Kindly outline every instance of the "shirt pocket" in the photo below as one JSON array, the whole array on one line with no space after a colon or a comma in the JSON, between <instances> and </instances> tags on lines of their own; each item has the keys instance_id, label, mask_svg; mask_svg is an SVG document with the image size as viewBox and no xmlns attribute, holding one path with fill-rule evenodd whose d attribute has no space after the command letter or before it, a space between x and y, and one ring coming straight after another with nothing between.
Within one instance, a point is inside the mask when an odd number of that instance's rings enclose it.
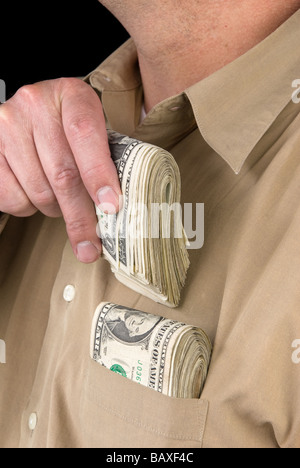
<instances>
[{"instance_id":1,"label":"shirt pocket","mask_svg":"<svg viewBox=\"0 0 300 468\"><path fill-rule=\"evenodd\" d=\"M91 360L88 366L83 387L80 409L80 422L83 432L84 446L90 448L170 448L174 447L187 448L201 448L208 410L208 401L200 399L179 399L168 397L129 380L110 371Z\"/></svg>"}]
</instances>

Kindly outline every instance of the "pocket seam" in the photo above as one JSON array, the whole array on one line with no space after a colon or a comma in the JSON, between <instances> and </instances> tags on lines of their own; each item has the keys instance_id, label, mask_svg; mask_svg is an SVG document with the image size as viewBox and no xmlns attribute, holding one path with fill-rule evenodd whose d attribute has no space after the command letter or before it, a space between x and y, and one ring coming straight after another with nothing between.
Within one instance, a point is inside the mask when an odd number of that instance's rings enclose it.
<instances>
[{"instance_id":1,"label":"pocket seam","mask_svg":"<svg viewBox=\"0 0 300 468\"><path fill-rule=\"evenodd\" d=\"M111 414L115 417L135 426L141 428L146 431L157 435L175 440L195 441L202 444L208 409L208 400L199 400L199 406L197 413L197 418L199 422L199 437L186 436L173 432L164 432L148 424L143 424L142 421L135 418L131 418L124 414L123 415L119 413L111 407L104 405L100 398L99 399L99 394L94 392L92 388L88 390L93 393L92 397L97 400L97 405L107 412Z\"/></svg>"}]
</instances>

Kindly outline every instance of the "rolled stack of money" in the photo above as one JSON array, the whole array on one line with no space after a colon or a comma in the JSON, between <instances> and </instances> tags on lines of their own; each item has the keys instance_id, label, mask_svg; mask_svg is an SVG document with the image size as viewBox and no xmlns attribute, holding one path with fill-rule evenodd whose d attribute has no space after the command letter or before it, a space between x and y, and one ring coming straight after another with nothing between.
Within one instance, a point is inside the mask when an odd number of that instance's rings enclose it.
<instances>
[{"instance_id":1,"label":"rolled stack of money","mask_svg":"<svg viewBox=\"0 0 300 468\"><path fill-rule=\"evenodd\" d=\"M141 294L170 307L178 306L182 289L185 283L189 262L187 247L188 242L182 223L182 217L180 201L181 195L181 181L178 167L172 155L161 148L132 139L112 131L108 131L111 154L117 169L123 194L122 207L121 211L115 215L107 214L97 209L99 235L102 239L104 255L111 265L113 272L119 281Z\"/></svg>"},{"instance_id":2,"label":"rolled stack of money","mask_svg":"<svg viewBox=\"0 0 300 468\"><path fill-rule=\"evenodd\" d=\"M110 303L101 303L94 314L91 336L90 351L91 358L103 366L120 375L149 388L168 396L178 398L199 398L201 394L207 375L212 351L212 347L209 339L203 330L179 322Z\"/></svg>"}]
</instances>

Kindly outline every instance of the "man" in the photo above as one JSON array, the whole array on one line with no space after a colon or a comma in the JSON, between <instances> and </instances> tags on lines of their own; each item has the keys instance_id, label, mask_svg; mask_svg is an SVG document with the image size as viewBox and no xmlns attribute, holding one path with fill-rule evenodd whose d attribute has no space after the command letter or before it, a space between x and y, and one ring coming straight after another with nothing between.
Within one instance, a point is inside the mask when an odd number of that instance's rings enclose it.
<instances>
[{"instance_id":1,"label":"man","mask_svg":"<svg viewBox=\"0 0 300 468\"><path fill-rule=\"evenodd\" d=\"M299 78L300 0L263 0L187 1L102 0L103 4L112 11L133 37L87 78L86 83L71 79L50 81L23 88L0 109L0 209L3 213L0 222L0 337L6 344L6 364L0 366L0 446L41 447L300 447L300 368L293 357L300 332L299 314L300 144L300 107L291 96L296 92L292 85ZM119 284L100 255L101 247L95 228L94 202L105 210L113 204L117 210L120 191L115 169L109 155L104 115L107 125L121 133L157 144L170 150L179 164L182 180L182 202L205 202L205 247L191 253L191 268L180 306L173 310L160 306ZM94 311L103 300L178 320L203 328L215 344L207 382L200 400L175 400L141 387L102 368L89 358L89 339ZM142 108L147 115L141 122Z\"/></svg>"}]
</instances>

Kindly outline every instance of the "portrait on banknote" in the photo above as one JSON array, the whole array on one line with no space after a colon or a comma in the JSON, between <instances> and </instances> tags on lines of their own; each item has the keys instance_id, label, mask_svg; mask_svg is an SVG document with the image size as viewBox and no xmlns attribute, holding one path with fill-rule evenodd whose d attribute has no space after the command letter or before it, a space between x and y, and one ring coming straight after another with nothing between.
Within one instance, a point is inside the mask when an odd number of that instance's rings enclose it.
<instances>
[{"instance_id":1,"label":"portrait on banknote","mask_svg":"<svg viewBox=\"0 0 300 468\"><path fill-rule=\"evenodd\" d=\"M153 330L161 320L161 317L154 316L140 311L133 311L122 306L118 306L113 308L108 312L103 321L103 326L106 326L111 334L117 339L125 343L136 343L144 340Z\"/></svg>"}]
</instances>

